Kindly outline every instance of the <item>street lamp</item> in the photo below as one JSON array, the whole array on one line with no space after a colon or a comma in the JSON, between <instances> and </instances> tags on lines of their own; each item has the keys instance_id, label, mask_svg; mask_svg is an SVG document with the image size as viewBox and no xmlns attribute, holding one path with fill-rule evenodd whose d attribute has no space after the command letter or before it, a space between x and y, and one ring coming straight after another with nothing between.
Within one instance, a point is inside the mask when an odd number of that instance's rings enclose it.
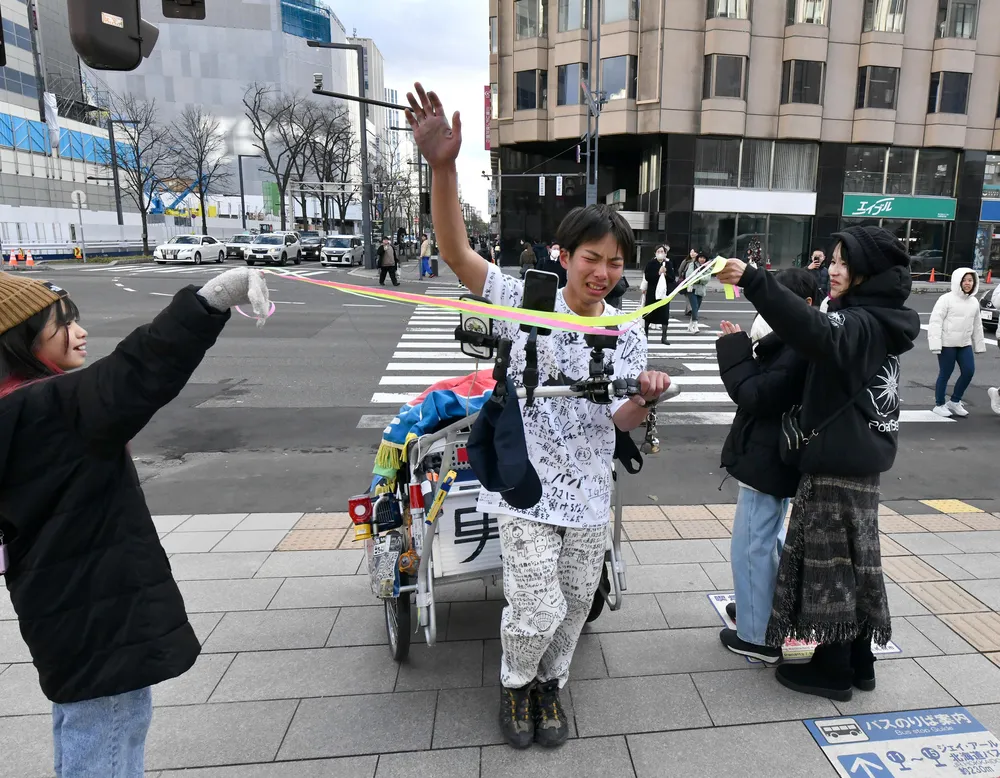
<instances>
[{"instance_id":1,"label":"street lamp","mask_svg":"<svg viewBox=\"0 0 1000 778\"><path fill-rule=\"evenodd\" d=\"M242 161L243 158L259 158L260 155L252 154L238 154L238 162L241 204L241 211L242 229L245 231L247 227L244 180Z\"/></svg>"},{"instance_id":2,"label":"street lamp","mask_svg":"<svg viewBox=\"0 0 1000 778\"><path fill-rule=\"evenodd\" d=\"M406 163L410 166L418 166L418 235L422 236L424 233L423 204L422 200L423 190L423 175L424 165L422 155L418 146L414 143L417 153L417 161ZM413 133L413 128L408 126L405 127L391 126L388 129L409 132Z\"/></svg>"},{"instance_id":3,"label":"street lamp","mask_svg":"<svg viewBox=\"0 0 1000 778\"><path fill-rule=\"evenodd\" d=\"M359 127L362 182L362 227L364 235L363 242L367 266L370 270L375 267L375 260L371 220L371 189L368 166L367 131L367 110L359 112L360 118ZM365 98L364 73L364 64L365 50L361 44L329 43L310 39L307 43L308 47L355 51L358 59L358 97L325 91L322 87L322 74L314 74L314 87L312 92L319 95L396 108L401 107Z\"/></svg>"}]
</instances>

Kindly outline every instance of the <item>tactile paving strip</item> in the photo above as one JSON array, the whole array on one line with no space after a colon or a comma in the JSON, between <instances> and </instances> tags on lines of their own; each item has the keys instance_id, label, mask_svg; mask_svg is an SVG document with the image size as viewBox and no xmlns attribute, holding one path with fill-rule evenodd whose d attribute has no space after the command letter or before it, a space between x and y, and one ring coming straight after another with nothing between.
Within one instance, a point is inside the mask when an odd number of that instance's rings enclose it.
<instances>
[{"instance_id":1,"label":"tactile paving strip","mask_svg":"<svg viewBox=\"0 0 1000 778\"><path fill-rule=\"evenodd\" d=\"M956 499L937 499L935 500L919 500L920 503L946 514L969 513L982 513L982 510L960 500Z\"/></svg>"},{"instance_id":2,"label":"tactile paving strip","mask_svg":"<svg viewBox=\"0 0 1000 778\"><path fill-rule=\"evenodd\" d=\"M965 525L971 530L984 531L1000 530L1000 519L996 516L985 513L977 514L959 514L953 517L958 521Z\"/></svg>"},{"instance_id":3,"label":"tactile paving strip","mask_svg":"<svg viewBox=\"0 0 1000 778\"><path fill-rule=\"evenodd\" d=\"M297 530L347 529L352 524L348 513L344 512L342 513L317 513L305 514L296 524L294 529Z\"/></svg>"},{"instance_id":4,"label":"tactile paving strip","mask_svg":"<svg viewBox=\"0 0 1000 778\"><path fill-rule=\"evenodd\" d=\"M880 551L882 557L907 556L911 555L911 552L883 533L880 537Z\"/></svg>"},{"instance_id":5,"label":"tactile paving strip","mask_svg":"<svg viewBox=\"0 0 1000 778\"><path fill-rule=\"evenodd\" d=\"M631 541L656 540L675 540L679 538L678 533L669 522L662 520L658 522L641 521L637 522L623 522L623 528L627 537Z\"/></svg>"},{"instance_id":6,"label":"tactile paving strip","mask_svg":"<svg viewBox=\"0 0 1000 778\"><path fill-rule=\"evenodd\" d=\"M990 611L987 607L956 584L950 581L940 582L910 583L901 584L902 588L936 615L945 614L958 614Z\"/></svg>"},{"instance_id":7,"label":"tactile paving strip","mask_svg":"<svg viewBox=\"0 0 1000 778\"><path fill-rule=\"evenodd\" d=\"M674 523L674 526L682 538L689 539L698 539L727 538L731 535L730 531L717 520L707 520L705 521L682 521Z\"/></svg>"},{"instance_id":8,"label":"tactile paving strip","mask_svg":"<svg viewBox=\"0 0 1000 778\"><path fill-rule=\"evenodd\" d=\"M735 518L736 510L736 504L708 504L705 506L717 519L731 521Z\"/></svg>"},{"instance_id":9,"label":"tactile paving strip","mask_svg":"<svg viewBox=\"0 0 1000 778\"><path fill-rule=\"evenodd\" d=\"M716 519L714 515L705 505L684 505L672 506L668 505L662 507L667 517L672 521L708 521Z\"/></svg>"},{"instance_id":10,"label":"tactile paving strip","mask_svg":"<svg viewBox=\"0 0 1000 778\"><path fill-rule=\"evenodd\" d=\"M339 529L291 530L277 547L277 551L322 550L337 549L348 530L344 528ZM349 533L353 539L353 531Z\"/></svg>"},{"instance_id":11,"label":"tactile paving strip","mask_svg":"<svg viewBox=\"0 0 1000 778\"><path fill-rule=\"evenodd\" d=\"M634 522L659 521L664 521L666 517L663 511L659 506L652 505L650 506L624 506L622 510L622 515L623 521Z\"/></svg>"},{"instance_id":12,"label":"tactile paving strip","mask_svg":"<svg viewBox=\"0 0 1000 778\"><path fill-rule=\"evenodd\" d=\"M886 533L905 533L924 532L923 528L911 520L903 516L878 516L879 531Z\"/></svg>"},{"instance_id":13,"label":"tactile paving strip","mask_svg":"<svg viewBox=\"0 0 1000 778\"><path fill-rule=\"evenodd\" d=\"M897 583L939 581L944 581L948 578L915 556L893 556L883 558L882 563L883 570L890 579Z\"/></svg>"},{"instance_id":14,"label":"tactile paving strip","mask_svg":"<svg viewBox=\"0 0 1000 778\"><path fill-rule=\"evenodd\" d=\"M948 532L969 531L969 527L961 521L946 515L927 514L918 516L908 516L909 519L929 532Z\"/></svg>"},{"instance_id":15,"label":"tactile paving strip","mask_svg":"<svg viewBox=\"0 0 1000 778\"><path fill-rule=\"evenodd\" d=\"M955 614L941 616L942 620L978 650L983 652L1000 650L1000 615L992 612L987 613ZM1000 664L994 656L989 657L995 662Z\"/></svg>"}]
</instances>

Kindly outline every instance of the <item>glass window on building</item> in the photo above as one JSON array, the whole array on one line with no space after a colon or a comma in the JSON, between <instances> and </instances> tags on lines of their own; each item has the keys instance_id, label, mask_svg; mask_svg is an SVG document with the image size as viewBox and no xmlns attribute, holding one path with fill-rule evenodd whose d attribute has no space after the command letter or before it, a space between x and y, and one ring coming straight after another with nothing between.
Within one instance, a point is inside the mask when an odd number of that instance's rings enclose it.
<instances>
[{"instance_id":1,"label":"glass window on building","mask_svg":"<svg viewBox=\"0 0 1000 778\"><path fill-rule=\"evenodd\" d=\"M774 145L771 190L815 192L819 155L819 146L815 143L808 143L776 141Z\"/></svg>"},{"instance_id":2,"label":"glass window on building","mask_svg":"<svg viewBox=\"0 0 1000 778\"><path fill-rule=\"evenodd\" d=\"M281 0L282 29L285 33L309 40L317 40L327 43L331 43L331 11L322 5L316 0Z\"/></svg>"},{"instance_id":3,"label":"glass window on building","mask_svg":"<svg viewBox=\"0 0 1000 778\"><path fill-rule=\"evenodd\" d=\"M938 0L936 34L938 38L957 38L972 39L976 37L978 10L978 0Z\"/></svg>"},{"instance_id":4,"label":"glass window on building","mask_svg":"<svg viewBox=\"0 0 1000 778\"><path fill-rule=\"evenodd\" d=\"M781 94L781 104L805 103L810 104L822 104L824 68L825 63L816 61L790 60L783 63Z\"/></svg>"},{"instance_id":5,"label":"glass window on building","mask_svg":"<svg viewBox=\"0 0 1000 778\"><path fill-rule=\"evenodd\" d=\"M538 71L534 70L527 70L515 72L516 110L535 110L538 104L537 85L537 75Z\"/></svg>"},{"instance_id":6,"label":"glass window on building","mask_svg":"<svg viewBox=\"0 0 1000 778\"><path fill-rule=\"evenodd\" d=\"M883 194L887 149L883 147L871 146L849 146L846 155L844 191L849 193L872 194Z\"/></svg>"},{"instance_id":7,"label":"glass window on building","mask_svg":"<svg viewBox=\"0 0 1000 778\"><path fill-rule=\"evenodd\" d=\"M491 118L495 120L499 118L499 103L498 84L494 82L490 84L491 90Z\"/></svg>"},{"instance_id":8,"label":"glass window on building","mask_svg":"<svg viewBox=\"0 0 1000 778\"><path fill-rule=\"evenodd\" d=\"M809 254L812 220L810 216L715 213L694 213L692 220L691 247L700 249L710 256L716 255L733 256L746 260L752 259L762 265L770 263L774 268L800 266Z\"/></svg>"},{"instance_id":9,"label":"glass window on building","mask_svg":"<svg viewBox=\"0 0 1000 778\"><path fill-rule=\"evenodd\" d=\"M865 0L863 18L863 32L869 32L873 31L884 32L903 33L906 7L906 0Z\"/></svg>"},{"instance_id":10,"label":"glass window on building","mask_svg":"<svg viewBox=\"0 0 1000 778\"><path fill-rule=\"evenodd\" d=\"M745 20L750 18L750 0L707 0L707 18L720 18L741 19Z\"/></svg>"},{"instance_id":11,"label":"glass window on building","mask_svg":"<svg viewBox=\"0 0 1000 778\"><path fill-rule=\"evenodd\" d=\"M495 16L489 18L490 53L498 53L498 20Z\"/></svg>"},{"instance_id":12,"label":"glass window on building","mask_svg":"<svg viewBox=\"0 0 1000 778\"><path fill-rule=\"evenodd\" d=\"M607 100L630 99L635 99L637 92L637 57L633 55L623 55L617 57L602 59L601 85Z\"/></svg>"},{"instance_id":13,"label":"glass window on building","mask_svg":"<svg viewBox=\"0 0 1000 778\"><path fill-rule=\"evenodd\" d=\"M950 72L932 72L930 83L928 102L928 113L967 114L968 100L971 77L970 73Z\"/></svg>"},{"instance_id":14,"label":"glass window on building","mask_svg":"<svg viewBox=\"0 0 1000 778\"><path fill-rule=\"evenodd\" d=\"M611 23L638 19L638 0L603 0L603 23L607 24Z\"/></svg>"},{"instance_id":15,"label":"glass window on building","mask_svg":"<svg viewBox=\"0 0 1000 778\"><path fill-rule=\"evenodd\" d=\"M740 187L745 188L768 189L770 185L771 173L771 161L773 142L769 140L744 139L742 149Z\"/></svg>"},{"instance_id":16,"label":"glass window on building","mask_svg":"<svg viewBox=\"0 0 1000 778\"><path fill-rule=\"evenodd\" d=\"M538 70L538 81L539 109L542 110L547 110L547 92L548 70Z\"/></svg>"},{"instance_id":17,"label":"glass window on building","mask_svg":"<svg viewBox=\"0 0 1000 778\"><path fill-rule=\"evenodd\" d=\"M557 67L557 105L578 105L584 103L584 93L580 81L588 79L588 67L586 63L574 63Z\"/></svg>"},{"instance_id":18,"label":"glass window on building","mask_svg":"<svg viewBox=\"0 0 1000 778\"><path fill-rule=\"evenodd\" d=\"M916 159L916 149L900 147L891 147L888 153L889 157L886 174L886 182L884 192L888 194L897 194L908 195L912 193L914 171Z\"/></svg>"},{"instance_id":19,"label":"glass window on building","mask_svg":"<svg viewBox=\"0 0 1000 778\"><path fill-rule=\"evenodd\" d=\"M787 0L786 25L806 24L827 25L827 0Z\"/></svg>"},{"instance_id":20,"label":"glass window on building","mask_svg":"<svg viewBox=\"0 0 1000 778\"><path fill-rule=\"evenodd\" d=\"M547 20L548 4L546 0L515 0L515 39L519 40L543 37L547 37Z\"/></svg>"},{"instance_id":21,"label":"glass window on building","mask_svg":"<svg viewBox=\"0 0 1000 778\"><path fill-rule=\"evenodd\" d=\"M795 215L771 215L769 219L767 253L773 266L782 267L805 266L805 259L811 255L811 239L812 217Z\"/></svg>"},{"instance_id":22,"label":"glass window on building","mask_svg":"<svg viewBox=\"0 0 1000 778\"><path fill-rule=\"evenodd\" d=\"M559 0L558 5L558 32L564 32L586 28L588 24L587 20L588 0Z\"/></svg>"},{"instance_id":23,"label":"glass window on building","mask_svg":"<svg viewBox=\"0 0 1000 778\"><path fill-rule=\"evenodd\" d=\"M740 150L740 140L724 138L696 138L696 151L694 181L695 186L718 187L737 187L739 182Z\"/></svg>"},{"instance_id":24,"label":"glass window on building","mask_svg":"<svg viewBox=\"0 0 1000 778\"><path fill-rule=\"evenodd\" d=\"M920 149L917 160L914 195L922 195L954 197L958 159L958 152L946 149Z\"/></svg>"},{"instance_id":25,"label":"glass window on building","mask_svg":"<svg viewBox=\"0 0 1000 778\"><path fill-rule=\"evenodd\" d=\"M741 56L719 55L707 55L704 64L705 68L703 86L703 98L730 98L745 99L746 77L746 64L747 58Z\"/></svg>"},{"instance_id":26,"label":"glass window on building","mask_svg":"<svg viewBox=\"0 0 1000 778\"><path fill-rule=\"evenodd\" d=\"M859 68L856 109L870 108L894 110L896 108L897 84L899 69L891 67L869 66Z\"/></svg>"},{"instance_id":27,"label":"glass window on building","mask_svg":"<svg viewBox=\"0 0 1000 778\"><path fill-rule=\"evenodd\" d=\"M911 263L911 271L916 272L929 271L932 266L938 270L943 269L944 254L946 249L950 223L943 221L919 221L915 220L910 222L908 239L905 243L912 258Z\"/></svg>"}]
</instances>

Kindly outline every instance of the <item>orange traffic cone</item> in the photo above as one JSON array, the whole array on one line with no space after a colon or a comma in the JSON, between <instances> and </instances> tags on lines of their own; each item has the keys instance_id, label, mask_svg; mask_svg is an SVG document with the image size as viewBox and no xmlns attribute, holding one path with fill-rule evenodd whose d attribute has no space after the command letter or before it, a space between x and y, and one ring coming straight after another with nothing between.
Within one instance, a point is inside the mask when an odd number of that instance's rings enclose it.
<instances>
[{"instance_id":1,"label":"orange traffic cone","mask_svg":"<svg viewBox=\"0 0 1000 778\"><path fill-rule=\"evenodd\" d=\"M30 249L27 253L26 263L26 267L34 267L35 265L32 253Z\"/></svg>"},{"instance_id":2,"label":"orange traffic cone","mask_svg":"<svg viewBox=\"0 0 1000 778\"><path fill-rule=\"evenodd\" d=\"M986 280L986 284L989 285L992 283L992 269L989 269L987 273Z\"/></svg>"},{"instance_id":3,"label":"orange traffic cone","mask_svg":"<svg viewBox=\"0 0 1000 778\"><path fill-rule=\"evenodd\" d=\"M16 253L13 250L10 255L10 259L9 263L10 267L18 267L18 258Z\"/></svg>"},{"instance_id":4,"label":"orange traffic cone","mask_svg":"<svg viewBox=\"0 0 1000 778\"><path fill-rule=\"evenodd\" d=\"M933 267L930 274L929 283L934 283L935 281L935 270Z\"/></svg>"}]
</instances>

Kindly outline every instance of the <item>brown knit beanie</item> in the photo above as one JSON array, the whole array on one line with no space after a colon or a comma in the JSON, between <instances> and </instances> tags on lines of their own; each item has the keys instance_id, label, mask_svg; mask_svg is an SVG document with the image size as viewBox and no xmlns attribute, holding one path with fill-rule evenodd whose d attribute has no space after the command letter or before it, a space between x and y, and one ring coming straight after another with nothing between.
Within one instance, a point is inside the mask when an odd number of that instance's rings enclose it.
<instances>
[{"instance_id":1,"label":"brown knit beanie","mask_svg":"<svg viewBox=\"0 0 1000 778\"><path fill-rule=\"evenodd\" d=\"M0 334L7 332L60 300L62 290L39 281L9 272L0 272Z\"/></svg>"}]
</instances>

